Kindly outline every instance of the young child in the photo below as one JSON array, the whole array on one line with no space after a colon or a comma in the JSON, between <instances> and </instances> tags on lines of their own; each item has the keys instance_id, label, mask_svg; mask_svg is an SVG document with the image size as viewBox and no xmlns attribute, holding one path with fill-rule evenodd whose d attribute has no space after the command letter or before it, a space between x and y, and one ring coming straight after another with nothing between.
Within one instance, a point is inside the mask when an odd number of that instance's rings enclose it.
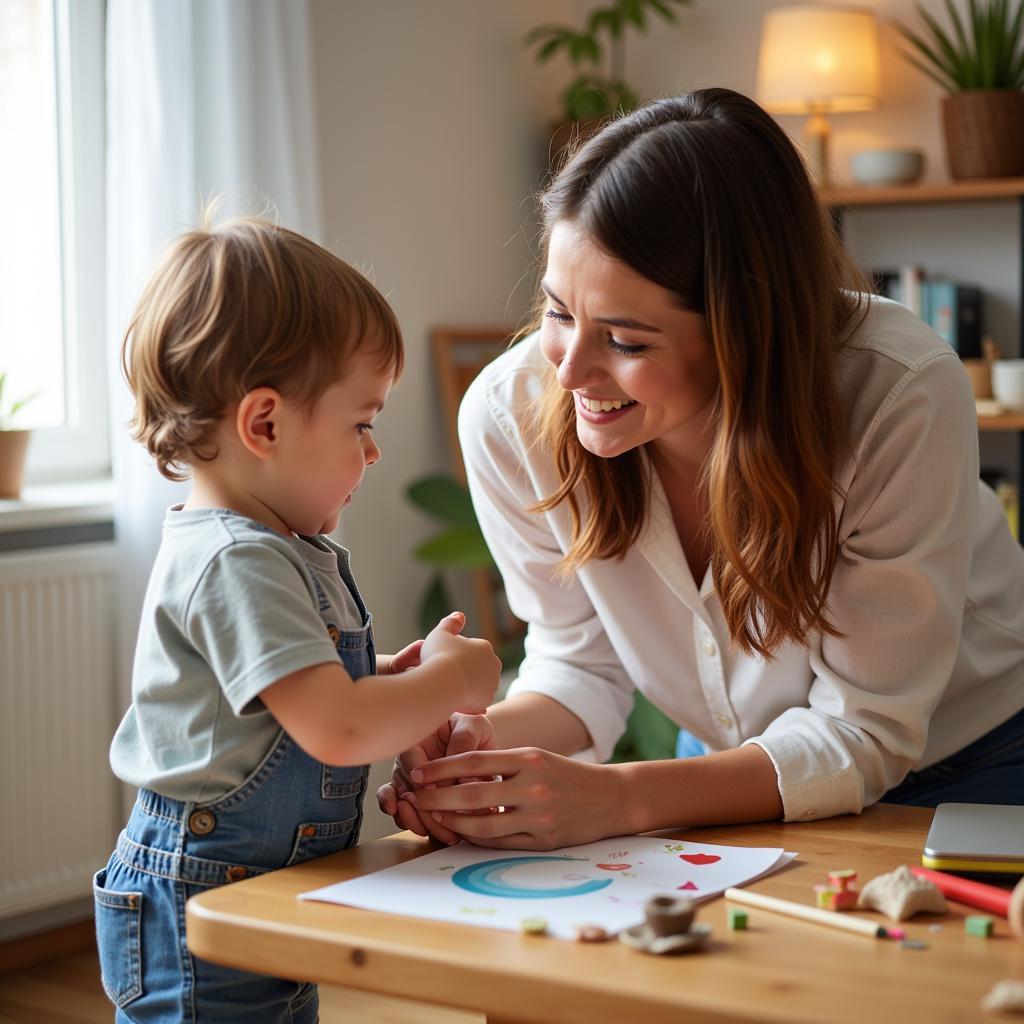
<instances>
[{"instance_id":1,"label":"young child","mask_svg":"<svg viewBox=\"0 0 1024 1024\"><path fill-rule=\"evenodd\" d=\"M348 552L327 538L379 451L370 431L404 360L399 326L385 299L361 274L314 243L266 220L248 216L179 237L146 287L128 330L121 359L137 405L133 429L167 478L193 480L186 504L169 509L144 603L134 665L132 702L112 742L111 763L116 776L139 788L136 804L107 866L94 877L96 918L103 982L120 1022L316 1022L317 987L216 966L192 957L186 945L184 906L193 893L347 848L357 842L368 763L410 747L456 711L482 713L496 689L500 664L486 641L461 637L462 614L450 614L427 636L392 656L375 656L371 620L352 578Z\"/></svg>"}]
</instances>

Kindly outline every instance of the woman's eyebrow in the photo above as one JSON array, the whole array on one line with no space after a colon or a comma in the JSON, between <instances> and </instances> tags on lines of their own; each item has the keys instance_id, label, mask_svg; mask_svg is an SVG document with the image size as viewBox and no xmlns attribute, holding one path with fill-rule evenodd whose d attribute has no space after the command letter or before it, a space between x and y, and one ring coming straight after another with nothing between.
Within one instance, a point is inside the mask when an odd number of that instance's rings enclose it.
<instances>
[{"instance_id":1,"label":"woman's eyebrow","mask_svg":"<svg viewBox=\"0 0 1024 1024\"><path fill-rule=\"evenodd\" d=\"M627 318L595 318L596 322L621 328L659 334L663 333L660 328ZM541 288L553 301L564 308L568 308L563 301L542 281Z\"/></svg>"}]
</instances>

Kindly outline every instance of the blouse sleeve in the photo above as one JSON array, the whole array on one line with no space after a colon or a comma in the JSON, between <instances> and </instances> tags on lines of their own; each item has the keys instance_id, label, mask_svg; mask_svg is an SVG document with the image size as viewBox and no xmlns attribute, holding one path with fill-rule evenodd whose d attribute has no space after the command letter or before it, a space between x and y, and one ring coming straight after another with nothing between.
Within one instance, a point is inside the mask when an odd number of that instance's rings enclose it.
<instances>
[{"instance_id":1,"label":"blouse sleeve","mask_svg":"<svg viewBox=\"0 0 1024 1024\"><path fill-rule=\"evenodd\" d=\"M500 379L491 368L474 382L460 407L459 434L472 500L484 535L502 576L510 609L528 625L525 657L508 696L529 691L543 694L561 703L584 723L594 748L584 754L602 762L609 757L633 705L633 686L612 646L579 579L574 576L563 582L554 572L564 553L546 514L527 511L550 491L550 482L541 481L541 462L530 464L538 455L525 444L511 407L515 401L515 377L528 371L511 369Z\"/></svg>"},{"instance_id":2,"label":"blouse sleeve","mask_svg":"<svg viewBox=\"0 0 1024 1024\"><path fill-rule=\"evenodd\" d=\"M925 750L930 718L949 681L957 655L966 598L979 487L976 414L969 386L954 352L935 353L924 365L906 373L886 398L865 435L840 519L840 551L829 590L828 615L843 636L822 638L811 650L812 683L807 706L787 710L751 741L762 747L776 766L786 820L812 819L862 810L900 782Z\"/></svg>"}]
</instances>

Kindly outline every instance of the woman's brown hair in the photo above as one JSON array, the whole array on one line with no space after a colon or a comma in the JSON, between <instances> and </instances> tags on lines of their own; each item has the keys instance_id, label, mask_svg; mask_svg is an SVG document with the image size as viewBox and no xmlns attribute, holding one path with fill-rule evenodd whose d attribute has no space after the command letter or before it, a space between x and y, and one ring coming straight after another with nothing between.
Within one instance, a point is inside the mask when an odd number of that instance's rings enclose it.
<instances>
[{"instance_id":1,"label":"woman's brown hair","mask_svg":"<svg viewBox=\"0 0 1024 1024\"><path fill-rule=\"evenodd\" d=\"M215 458L212 435L230 405L257 387L270 386L303 408L311 408L329 386L345 375L345 359L358 350L370 350L380 368L400 375L405 352L396 316L377 288L354 268L314 242L263 217L243 216L213 227L214 203L204 211L200 226L173 241L145 287L126 332L121 353L123 371L136 402L132 436L146 446L164 477L185 480L190 462Z\"/></svg>"},{"instance_id":2,"label":"woman's brown hair","mask_svg":"<svg viewBox=\"0 0 1024 1024\"><path fill-rule=\"evenodd\" d=\"M862 297L843 286L863 287L861 276L843 250L817 200L800 157L780 127L753 101L727 89L707 89L652 103L612 123L578 149L541 197L546 241L557 222L572 222L608 254L675 295L681 308L703 313L719 374L715 440L703 474L710 509L711 571L731 637L741 650L770 658L786 642L806 644L813 631L839 635L826 616L828 591L838 552L834 472L846 434L836 381L838 348L862 307ZM552 374L539 407L539 439L550 446L562 484L534 509L545 512L567 501L573 520L573 543L561 566L567 573L592 559L622 558L640 535L649 511L650 485L646 461L638 448L611 459L596 457L578 444L572 395L559 387Z\"/></svg>"}]
</instances>

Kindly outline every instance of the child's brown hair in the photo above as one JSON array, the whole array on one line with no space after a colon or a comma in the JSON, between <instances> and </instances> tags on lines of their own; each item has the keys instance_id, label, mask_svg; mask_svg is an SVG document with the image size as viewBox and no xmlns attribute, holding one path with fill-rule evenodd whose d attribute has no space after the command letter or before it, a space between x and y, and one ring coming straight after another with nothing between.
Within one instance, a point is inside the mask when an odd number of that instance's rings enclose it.
<instances>
[{"instance_id":1,"label":"child's brown hair","mask_svg":"<svg viewBox=\"0 0 1024 1024\"><path fill-rule=\"evenodd\" d=\"M259 216L242 216L212 227L212 209L207 209L198 228L174 240L145 288L126 331L121 354L123 371L136 402L132 434L154 457L161 474L172 480L186 479L189 462L216 458L211 437L228 407L253 389L267 385L308 409L344 372L345 358L366 345L378 357L380 367L400 374L404 360L402 337L395 314L377 288L355 269L310 240Z\"/></svg>"}]
</instances>

